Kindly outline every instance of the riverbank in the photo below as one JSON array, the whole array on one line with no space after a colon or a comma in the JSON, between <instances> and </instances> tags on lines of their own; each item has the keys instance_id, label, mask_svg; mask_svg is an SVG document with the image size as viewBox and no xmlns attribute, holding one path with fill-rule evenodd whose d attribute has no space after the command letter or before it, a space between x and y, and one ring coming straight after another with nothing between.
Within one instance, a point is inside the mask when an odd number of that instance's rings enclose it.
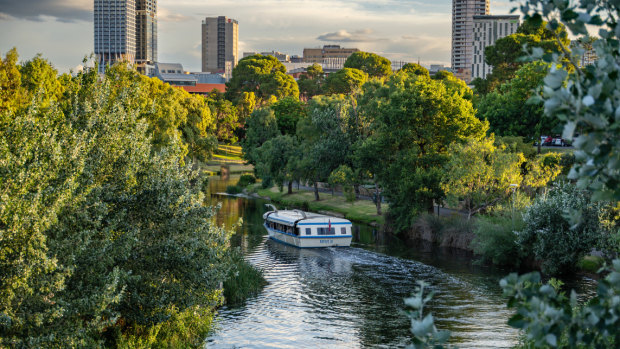
<instances>
[{"instance_id":1,"label":"riverbank","mask_svg":"<svg viewBox=\"0 0 620 349\"><path fill-rule=\"evenodd\" d=\"M267 189L262 189L259 183L248 187L248 192L270 200L279 205L290 208L294 207L309 211L328 214L345 218L357 223L366 224L376 226L385 224L385 218L376 214L376 206L372 201L366 200L357 200L352 203L347 202L343 196L324 193L319 193L320 201L314 201L314 192L303 190L293 190L293 194L287 194L286 191L280 192L278 188L274 187ZM387 210L390 206L382 203L382 210Z\"/></svg>"}]
</instances>

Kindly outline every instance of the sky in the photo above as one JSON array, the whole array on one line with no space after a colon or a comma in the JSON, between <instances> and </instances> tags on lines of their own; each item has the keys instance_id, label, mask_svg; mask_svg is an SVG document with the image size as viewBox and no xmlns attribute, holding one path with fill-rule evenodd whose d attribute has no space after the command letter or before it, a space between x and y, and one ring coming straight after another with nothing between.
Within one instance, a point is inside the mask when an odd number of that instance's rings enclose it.
<instances>
[{"instance_id":1,"label":"sky","mask_svg":"<svg viewBox=\"0 0 620 349\"><path fill-rule=\"evenodd\" d=\"M293 55L302 55L304 47L319 47L330 44L352 47L382 55L393 61L420 61L423 65L438 64L450 66L451 18L451 0L158 0L158 62L181 63L187 71L199 71L201 64L201 22L203 18L223 15L239 21L239 56L248 51L278 51ZM94 51L93 0L0 0L0 55L4 56L12 47L17 47L21 61L27 60L40 53L62 73L79 66L84 58ZM508 14L514 5L507 0L491 1L491 14L497 15Z\"/></svg>"}]
</instances>

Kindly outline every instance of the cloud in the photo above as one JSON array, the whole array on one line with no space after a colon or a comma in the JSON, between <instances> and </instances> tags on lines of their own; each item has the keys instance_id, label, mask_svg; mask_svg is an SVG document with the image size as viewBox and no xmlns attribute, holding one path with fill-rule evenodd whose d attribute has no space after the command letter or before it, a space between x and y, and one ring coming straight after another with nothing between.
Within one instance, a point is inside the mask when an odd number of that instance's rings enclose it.
<instances>
[{"instance_id":1,"label":"cloud","mask_svg":"<svg viewBox=\"0 0 620 349\"><path fill-rule=\"evenodd\" d=\"M173 13L169 10L167 8L159 6L157 16L158 17L158 21L171 22L179 22L192 21L196 19L192 16L187 16L180 13Z\"/></svg>"},{"instance_id":2,"label":"cloud","mask_svg":"<svg viewBox=\"0 0 620 349\"><path fill-rule=\"evenodd\" d=\"M373 32L371 29L365 28L367 29L356 30L352 32L349 32L345 30L339 30L335 32L327 33L321 35L317 37L317 40L323 41L340 42L373 42L385 40L378 38L372 36Z\"/></svg>"},{"instance_id":3,"label":"cloud","mask_svg":"<svg viewBox=\"0 0 620 349\"><path fill-rule=\"evenodd\" d=\"M54 18L60 22L69 23L79 21L92 21L93 15L93 0L21 0L17 1L13 0L0 0L0 20L8 20L11 18L23 19L33 21L44 21L46 17Z\"/></svg>"}]
</instances>

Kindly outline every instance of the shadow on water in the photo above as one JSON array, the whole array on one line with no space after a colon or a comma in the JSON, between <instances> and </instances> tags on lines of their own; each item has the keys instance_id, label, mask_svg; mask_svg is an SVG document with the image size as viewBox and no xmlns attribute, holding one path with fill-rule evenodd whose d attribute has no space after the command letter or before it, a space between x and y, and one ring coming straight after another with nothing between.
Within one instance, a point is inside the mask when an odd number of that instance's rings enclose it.
<instances>
[{"instance_id":1,"label":"shadow on water","mask_svg":"<svg viewBox=\"0 0 620 349\"><path fill-rule=\"evenodd\" d=\"M299 249L283 245L268 239L262 225L265 201L217 195L236 182L236 177L226 181L213 180L210 186L211 204L222 204L215 221L230 228L242 218L243 222L232 239L232 245L240 247L248 260L263 271L268 284L261 293L235 308L222 307L217 318L217 330L205 341L208 348L356 348L365 347L386 348L403 347L409 343L409 321L402 313L404 298L410 295L418 280L425 280L436 294L430 305L438 327L452 331L452 342L462 348L505 348L514 346L518 340L518 333L505 324L512 313L507 308L498 285L499 280L507 273L503 270L473 265L470 256L465 253L438 248L425 243L407 247L390 236L381 234L370 226L354 226L354 242L351 248Z\"/></svg>"}]
</instances>

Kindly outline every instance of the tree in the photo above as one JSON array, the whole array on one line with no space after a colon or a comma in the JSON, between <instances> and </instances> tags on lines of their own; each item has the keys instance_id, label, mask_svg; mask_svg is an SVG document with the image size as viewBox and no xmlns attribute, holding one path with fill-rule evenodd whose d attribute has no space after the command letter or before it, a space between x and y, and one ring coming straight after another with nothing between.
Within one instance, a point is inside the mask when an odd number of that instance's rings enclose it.
<instances>
[{"instance_id":1,"label":"tree","mask_svg":"<svg viewBox=\"0 0 620 349\"><path fill-rule=\"evenodd\" d=\"M264 107L253 112L246 124L246 136L241 143L243 151L243 158L249 163L256 166L259 160L257 157L256 150L264 144L267 140L274 138L280 134L274 112L271 108Z\"/></svg>"},{"instance_id":2,"label":"tree","mask_svg":"<svg viewBox=\"0 0 620 349\"><path fill-rule=\"evenodd\" d=\"M544 116L542 102L530 101L530 98L537 95L536 90L540 88L549 69L548 65L540 62L534 62L522 66L515 74L513 79L501 85L497 90L482 97L478 103L478 118L489 121L491 131L500 136L519 136L529 140L539 140L542 134L549 134L559 124L556 119Z\"/></svg>"},{"instance_id":3,"label":"tree","mask_svg":"<svg viewBox=\"0 0 620 349\"><path fill-rule=\"evenodd\" d=\"M315 63L311 66L307 68L306 72L302 74L297 82L300 90L300 95L304 100L308 100L317 95L322 94L323 86L325 82L325 75L321 66Z\"/></svg>"},{"instance_id":4,"label":"tree","mask_svg":"<svg viewBox=\"0 0 620 349\"><path fill-rule=\"evenodd\" d=\"M558 119L564 123L564 138L573 139L576 129L580 134L573 143L577 149L576 162L569 176L577 180L580 188L590 188L594 193L595 199L620 200L620 153L619 149L620 139L618 112L620 105L616 97L619 92L615 86L620 69L616 63L619 54L616 48L618 37L616 16L620 13L620 7L614 3L600 3L589 0L561 7L546 1L530 0L523 9L528 22L541 24L543 19L547 20L549 30L555 31L564 24L575 36L587 35L586 25L600 27L601 38L592 44L598 54L598 60L583 70L579 68L579 59L584 53L584 49L577 47L571 52L560 35L555 35L556 44L561 47L561 55L549 56L542 50L534 50L533 58L542 59L554 65L561 64L562 68L551 69L545 78L542 98L547 115ZM543 3L546 7L540 8Z\"/></svg>"},{"instance_id":5,"label":"tree","mask_svg":"<svg viewBox=\"0 0 620 349\"><path fill-rule=\"evenodd\" d=\"M326 92L330 94L352 94L360 90L363 85L365 84L368 79L368 75L359 69L346 67L336 72L328 75L325 86Z\"/></svg>"},{"instance_id":6,"label":"tree","mask_svg":"<svg viewBox=\"0 0 620 349\"><path fill-rule=\"evenodd\" d=\"M0 109L0 193L3 203L0 208L0 266L2 273L0 280L0 346L23 347L95 347L120 344L124 337L145 335L161 329L162 324L191 315L202 323L219 301L217 288L227 273L228 232L214 226L209 219L215 212L204 205L199 188L190 184L194 179L189 167L180 167L185 151L179 133L173 133L169 143L155 150L150 123L138 111L136 104L144 86L127 75L108 75L100 78L94 70L77 74L63 94L64 101L47 100L44 89L38 88L31 99L14 109ZM166 330L173 332L187 324L176 323ZM39 81L38 86L55 86L54 82ZM196 335L200 342L205 331L202 327ZM57 79L53 74L43 74L44 79ZM12 88L21 89L21 81L17 81ZM50 67L41 67L41 71L49 71ZM50 104L44 109L39 104Z\"/></svg>"},{"instance_id":7,"label":"tree","mask_svg":"<svg viewBox=\"0 0 620 349\"><path fill-rule=\"evenodd\" d=\"M274 113L278 126L278 128L283 135L295 135L298 121L307 116L306 106L299 99L291 97L286 97L273 104L270 108L274 111Z\"/></svg>"},{"instance_id":8,"label":"tree","mask_svg":"<svg viewBox=\"0 0 620 349\"><path fill-rule=\"evenodd\" d=\"M386 77L392 74L391 63L389 60L373 53L363 52L355 52L345 60L344 68L351 68L358 69L366 73L371 77L376 77L381 78Z\"/></svg>"},{"instance_id":9,"label":"tree","mask_svg":"<svg viewBox=\"0 0 620 349\"><path fill-rule=\"evenodd\" d=\"M506 152L493 146L494 138L487 139L479 140L473 139L464 144L455 143L451 146L449 159L444 166L445 171L442 183L442 187L449 202L456 206L460 200L464 200L468 215L468 220L473 215L492 206L507 197L511 191L511 184L520 185L522 180L521 165L526 161L522 154Z\"/></svg>"},{"instance_id":10,"label":"tree","mask_svg":"<svg viewBox=\"0 0 620 349\"><path fill-rule=\"evenodd\" d=\"M561 51L561 47L556 40L556 36L560 39L561 45L567 45L570 43L567 32L563 26L559 26L553 30L547 29L546 23L542 22L538 23L524 23L518 28L517 33L499 39L492 45L485 48L485 62L493 67L493 72L487 76L487 80L486 84L479 81L476 84L478 94L485 94L494 90L502 84L512 79L517 71L523 66L524 62L521 58L527 56L529 51L535 48L540 48L546 53L557 53Z\"/></svg>"},{"instance_id":11,"label":"tree","mask_svg":"<svg viewBox=\"0 0 620 349\"><path fill-rule=\"evenodd\" d=\"M422 211L432 210L433 200L439 200L443 195L440 185L443 164L451 143L464 142L470 138L481 139L486 133L488 125L475 118L471 102L465 99L459 93L450 93L443 80L434 80L424 76L410 76L403 74L395 74L382 86L369 85L364 92L364 98L360 100L360 113L372 122L370 135L362 147L365 159L364 163L376 163L369 170L375 175L390 203L390 212L395 215L397 230L408 228L416 214ZM374 155L375 161L372 161L369 155Z\"/></svg>"},{"instance_id":12,"label":"tree","mask_svg":"<svg viewBox=\"0 0 620 349\"><path fill-rule=\"evenodd\" d=\"M243 58L233 70L232 77L226 84L226 98L231 101L236 102L241 98L243 92L253 92L259 104L263 101L269 100L272 96L276 98L282 98L288 96L299 97L299 89L294 79L286 74L286 68L274 57L269 55L263 56L259 54Z\"/></svg>"},{"instance_id":13,"label":"tree","mask_svg":"<svg viewBox=\"0 0 620 349\"><path fill-rule=\"evenodd\" d=\"M428 70L422 66L416 63L408 63L404 65L403 65L401 69L398 71L403 72L404 72L408 74L420 75L429 76L430 78L430 74Z\"/></svg>"},{"instance_id":14,"label":"tree","mask_svg":"<svg viewBox=\"0 0 620 349\"><path fill-rule=\"evenodd\" d=\"M211 113L215 116L216 128L216 136L219 141L231 143L235 143L239 140L236 136L236 130L243 126L239 123L239 111L230 101L225 99L223 94L214 91L209 94L207 101L211 109ZM247 99L252 97L246 95Z\"/></svg>"},{"instance_id":15,"label":"tree","mask_svg":"<svg viewBox=\"0 0 620 349\"><path fill-rule=\"evenodd\" d=\"M280 135L266 141L263 145L256 150L257 164L257 173L260 178L270 178L281 188L286 181L288 184L288 194L292 194L292 184L294 179L296 160L299 156L297 149L298 147L298 142L294 136L286 135Z\"/></svg>"},{"instance_id":16,"label":"tree","mask_svg":"<svg viewBox=\"0 0 620 349\"><path fill-rule=\"evenodd\" d=\"M314 184L315 194L315 199L319 201L318 188L318 182L327 180L332 171L342 164L346 162L350 148L350 144L345 133L345 127L343 123L346 118L341 117L343 110L339 108L337 102L335 105L319 107L320 103L311 101L309 108L309 117L299 121L297 132L298 138L302 141L300 147L301 159L299 163L300 174L302 178Z\"/></svg>"}]
</instances>

